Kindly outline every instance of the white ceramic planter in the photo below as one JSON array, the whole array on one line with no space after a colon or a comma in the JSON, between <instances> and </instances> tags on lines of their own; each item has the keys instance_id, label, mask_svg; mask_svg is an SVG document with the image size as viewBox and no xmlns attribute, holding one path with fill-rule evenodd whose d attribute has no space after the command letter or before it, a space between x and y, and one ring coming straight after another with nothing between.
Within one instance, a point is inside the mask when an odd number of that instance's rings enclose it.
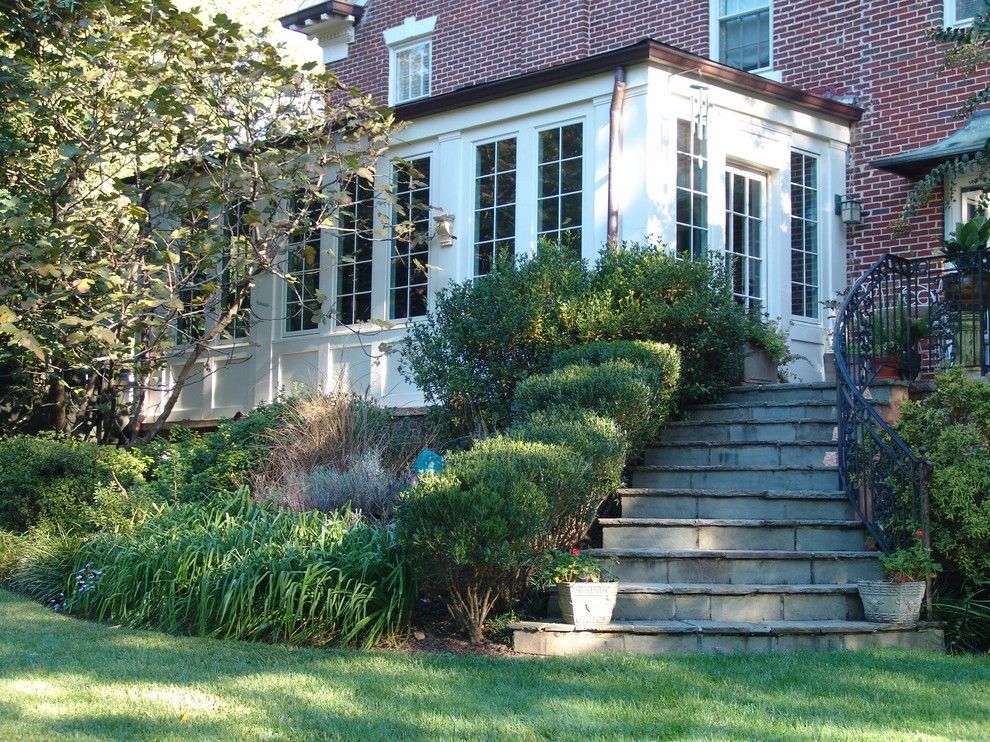
<instances>
[{"instance_id":1,"label":"white ceramic planter","mask_svg":"<svg viewBox=\"0 0 990 742\"><path fill-rule=\"evenodd\" d=\"M906 582L896 583L885 581L859 581L857 587L863 604L866 621L892 623L913 623L918 620L926 586L924 582Z\"/></svg>"},{"instance_id":2,"label":"white ceramic planter","mask_svg":"<svg viewBox=\"0 0 990 742\"><path fill-rule=\"evenodd\" d=\"M579 627L609 625L616 602L618 582L574 582L557 584L559 606L564 621Z\"/></svg>"}]
</instances>

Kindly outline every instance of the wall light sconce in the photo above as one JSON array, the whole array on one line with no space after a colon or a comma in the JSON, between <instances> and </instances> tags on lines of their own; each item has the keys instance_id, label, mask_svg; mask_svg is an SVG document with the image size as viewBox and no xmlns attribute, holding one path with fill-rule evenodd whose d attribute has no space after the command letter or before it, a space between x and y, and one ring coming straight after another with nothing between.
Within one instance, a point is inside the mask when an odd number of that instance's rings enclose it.
<instances>
[{"instance_id":1,"label":"wall light sconce","mask_svg":"<svg viewBox=\"0 0 990 742\"><path fill-rule=\"evenodd\" d=\"M863 213L862 202L854 198L839 195L835 195L835 214L839 216L844 225L860 225L863 221Z\"/></svg>"},{"instance_id":2,"label":"wall light sconce","mask_svg":"<svg viewBox=\"0 0 990 742\"><path fill-rule=\"evenodd\" d=\"M456 237L453 233L454 223L455 217L447 213L434 217L436 232L441 247L451 247Z\"/></svg>"}]
</instances>

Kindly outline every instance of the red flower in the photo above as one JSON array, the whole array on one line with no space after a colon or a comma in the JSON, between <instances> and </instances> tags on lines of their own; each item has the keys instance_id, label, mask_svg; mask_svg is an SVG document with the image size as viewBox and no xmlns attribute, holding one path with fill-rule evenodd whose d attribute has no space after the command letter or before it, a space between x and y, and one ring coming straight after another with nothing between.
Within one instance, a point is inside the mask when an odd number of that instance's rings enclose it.
<instances>
[{"instance_id":1,"label":"red flower","mask_svg":"<svg viewBox=\"0 0 990 742\"><path fill-rule=\"evenodd\" d=\"M570 552L572 556L578 556L580 555L580 551L576 548L572 548Z\"/></svg>"},{"instance_id":2,"label":"red flower","mask_svg":"<svg viewBox=\"0 0 990 742\"><path fill-rule=\"evenodd\" d=\"M915 533L915 537L921 539L919 538L923 538L924 534L924 532L922 529L918 529Z\"/></svg>"}]
</instances>

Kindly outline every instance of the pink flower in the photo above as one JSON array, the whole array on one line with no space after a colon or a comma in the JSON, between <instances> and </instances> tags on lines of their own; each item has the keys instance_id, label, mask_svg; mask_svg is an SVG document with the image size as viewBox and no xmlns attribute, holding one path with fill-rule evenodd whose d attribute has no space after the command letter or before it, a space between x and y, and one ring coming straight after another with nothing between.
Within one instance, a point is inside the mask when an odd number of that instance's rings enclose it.
<instances>
[{"instance_id":1,"label":"pink flower","mask_svg":"<svg viewBox=\"0 0 990 742\"><path fill-rule=\"evenodd\" d=\"M924 532L922 529L918 529L915 533L915 537L921 539L919 538L923 538L924 534Z\"/></svg>"},{"instance_id":2,"label":"pink flower","mask_svg":"<svg viewBox=\"0 0 990 742\"><path fill-rule=\"evenodd\" d=\"M576 548L572 548L570 552L572 556L578 556L580 555L580 551Z\"/></svg>"}]
</instances>

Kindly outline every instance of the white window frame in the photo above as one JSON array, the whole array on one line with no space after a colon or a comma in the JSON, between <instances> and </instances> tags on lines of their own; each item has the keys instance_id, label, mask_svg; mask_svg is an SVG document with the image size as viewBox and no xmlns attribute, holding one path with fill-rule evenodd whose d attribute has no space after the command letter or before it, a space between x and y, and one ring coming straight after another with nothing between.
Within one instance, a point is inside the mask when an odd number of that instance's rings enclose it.
<instances>
[{"instance_id":1,"label":"white window frame","mask_svg":"<svg viewBox=\"0 0 990 742\"><path fill-rule=\"evenodd\" d=\"M770 257L770 205L771 173L728 159L725 166L725 190L730 191L730 179L735 174L748 180L761 183L761 197L760 212L757 217L747 213L746 218L754 218L761 224L760 237L760 252L758 258L751 258L748 253L737 253L731 250L729 217L732 212L731 193L727 195L724 205L724 242L721 254L727 263L731 256L740 256L745 260L743 272L743 291L748 293L750 270L749 262L754 260L758 263L760 280L759 296L746 293L736 293L733 285L733 297L748 311L758 308L752 305L753 300L759 302L758 310L761 315L769 311L768 303L770 299L769 285ZM733 282L733 273L726 265L729 282ZM747 208L749 202L747 193Z\"/></svg>"},{"instance_id":2,"label":"white window frame","mask_svg":"<svg viewBox=\"0 0 990 742\"><path fill-rule=\"evenodd\" d=\"M814 186L810 187L795 180L795 175L792 170L787 182L789 198L793 193L795 185L814 192L816 216L814 220L809 220L802 216L795 216L792 199L789 217L788 247L787 252L791 269L789 284L790 292L788 310L793 320L816 324L821 321L823 288L823 242L822 225L824 212L822 208L823 179L822 174L823 162L820 154L799 148L794 146L791 150L791 156L796 155L813 160L816 168ZM817 292L817 301L813 303L813 314L798 314L793 312L793 291L795 284L793 273L793 258L794 250L792 229L794 219L814 223L816 231L815 257L816 269L815 284L805 283L796 284L805 287L814 285ZM803 241L800 252L806 254L812 252L806 249L807 243Z\"/></svg>"},{"instance_id":3,"label":"white window frame","mask_svg":"<svg viewBox=\"0 0 990 742\"><path fill-rule=\"evenodd\" d=\"M721 15L720 6L721 0L710 0L709 5L710 56L713 61L721 62L720 28L723 18L730 18L739 14ZM751 73L775 79L779 77L774 71L774 5L773 0L765 0L769 10L769 32L770 36L769 43L769 64L765 67L747 71Z\"/></svg>"},{"instance_id":4,"label":"white window frame","mask_svg":"<svg viewBox=\"0 0 990 742\"><path fill-rule=\"evenodd\" d=\"M401 159L410 163L425 160L429 163L429 172L427 176L426 189L428 193L427 212L425 219L427 230L425 248L416 251L426 253L426 313L417 315L408 315L404 317L393 318L393 292L412 289L412 284L398 287L393 284L392 266L395 259L394 252L394 238L393 230L400 220L394 203L390 212L390 232L387 240L388 250L384 267L385 275L385 301L384 316L389 322L399 326L414 323L425 318L430 308L432 281L431 259L433 252L432 223L432 213L429 209L434 187L434 153L431 151L413 155L403 155ZM397 179L398 175L394 159L388 169L393 185L396 189L394 196L398 197ZM407 214L401 219L406 222L412 218L413 214ZM407 308L409 303L408 296L406 300Z\"/></svg>"},{"instance_id":5,"label":"white window frame","mask_svg":"<svg viewBox=\"0 0 990 742\"><path fill-rule=\"evenodd\" d=\"M956 0L944 0L943 6L944 8L944 26L947 28L964 28L972 25L976 16L961 18L957 17Z\"/></svg>"},{"instance_id":6,"label":"white window frame","mask_svg":"<svg viewBox=\"0 0 990 742\"><path fill-rule=\"evenodd\" d=\"M433 16L418 20L414 17L406 18L402 25L387 29L383 33L384 42L389 49L389 105L400 105L432 96L433 59L432 54L432 37L438 17ZM398 56L402 53L425 45L427 49L426 54L429 70L426 80L425 91L420 95L403 99L399 99Z\"/></svg>"},{"instance_id":7,"label":"white window frame","mask_svg":"<svg viewBox=\"0 0 990 742\"><path fill-rule=\"evenodd\" d=\"M564 230L540 231L540 199L539 192L540 168L543 163L540 158L540 136L546 131L561 130L573 125L580 125L582 134L581 153L580 157L582 165L581 186L581 223L578 228L582 231L577 247L581 256L585 256L585 247L594 228L594 217L593 204L589 204L589 192L592 186L589 185L589 138L590 124L585 116L534 126L533 160L530 166L535 185L533 205L533 244L537 245L542 237L554 231L560 232ZM519 231L517 222L517 252L519 247ZM521 168L517 159L517 178ZM558 225L561 216L558 211ZM558 192L558 205L561 196ZM558 164L564 161L557 159ZM517 221L519 211L517 205ZM517 190L517 204L519 196Z\"/></svg>"},{"instance_id":8,"label":"white window frame","mask_svg":"<svg viewBox=\"0 0 990 742\"><path fill-rule=\"evenodd\" d=\"M279 311L275 312L276 322L279 328L278 337L282 339L296 338L321 334L325 329L327 320L326 309L326 301L322 302L320 312L320 318L315 328L292 330L287 329L288 309L291 295L294 289L286 280L282 279L277 282L280 286L278 301ZM310 272L317 274L317 291L325 295L325 280L328 230L319 226L319 269ZM294 246L292 240L287 238L285 245L284 260L284 271L291 273L291 252ZM285 208L296 208L291 199L285 204Z\"/></svg>"},{"instance_id":9,"label":"white window frame","mask_svg":"<svg viewBox=\"0 0 990 742\"><path fill-rule=\"evenodd\" d=\"M497 166L494 174L494 181L496 188L500 175L504 176L511 172L516 180L512 204L501 204L492 207L495 217L493 231L498 226L497 209L512 205L513 213L512 257L517 256L521 240L519 225L522 204L520 200L520 152L523 145L519 131L508 132L471 141L470 200L471 277L476 278L486 274L478 273L477 267L478 251L478 218L481 211L478 204L478 182L482 176L478 176L479 149L484 146L495 145L496 163L498 154L498 144L512 139L516 148L514 168L510 171L498 171ZM509 238L496 238L491 241L493 247L492 270L495 266L498 258L498 243Z\"/></svg>"}]
</instances>

